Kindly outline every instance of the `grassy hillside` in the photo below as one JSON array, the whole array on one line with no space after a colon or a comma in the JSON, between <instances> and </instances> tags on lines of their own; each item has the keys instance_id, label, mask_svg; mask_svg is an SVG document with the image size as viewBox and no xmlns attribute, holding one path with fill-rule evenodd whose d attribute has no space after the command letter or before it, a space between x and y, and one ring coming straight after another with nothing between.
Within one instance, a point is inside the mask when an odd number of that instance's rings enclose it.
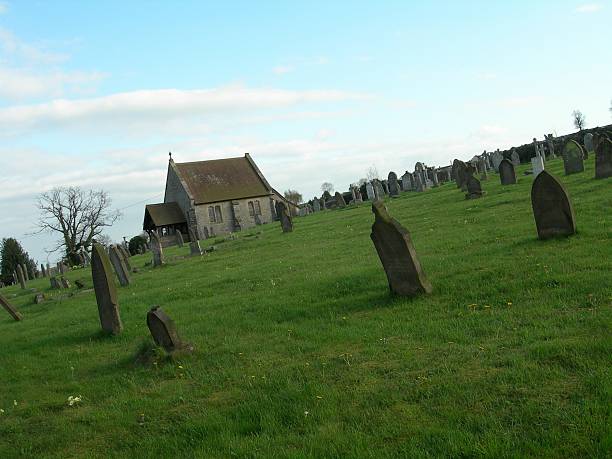
<instances>
[{"instance_id":1,"label":"grassy hillside","mask_svg":"<svg viewBox=\"0 0 612 459\"><path fill-rule=\"evenodd\" d=\"M15 287L2 289L25 317L19 324L0 311L0 457L471 457L603 457L610 453L612 257L611 231L612 181L594 179L592 155L584 173L564 177L560 159L546 165L567 186L576 211L578 234L563 240L537 241L530 201L531 176L519 175L518 185L502 187L496 174L482 184L488 195L478 200L465 200L453 183L422 193L407 193L386 203L390 211L411 233L420 261L434 288L433 295L410 299L390 297L386 278L369 237L373 217L369 204L297 218L293 234L282 234L278 222L239 234L236 241L216 242L217 251L200 259L188 258L189 247L167 249L167 266L154 270L146 265L149 255L132 257L132 265L142 268L129 287L118 288L124 332L115 338L101 335L93 291L50 292L47 279L32 281L28 286L44 291L49 300L40 305L33 304L34 294ZM183 338L195 346L195 353L171 360L151 352L153 345L145 323L146 311L157 303L173 318ZM75 270L66 277L91 283L90 270ZM67 397L81 395L83 401L69 407Z\"/></svg>"}]
</instances>

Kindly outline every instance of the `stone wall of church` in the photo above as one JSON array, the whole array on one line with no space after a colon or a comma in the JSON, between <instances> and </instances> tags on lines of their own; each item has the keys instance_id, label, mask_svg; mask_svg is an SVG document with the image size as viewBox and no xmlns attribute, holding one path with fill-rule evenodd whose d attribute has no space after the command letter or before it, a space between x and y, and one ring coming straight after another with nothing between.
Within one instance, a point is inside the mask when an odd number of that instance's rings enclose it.
<instances>
[{"instance_id":1,"label":"stone wall of church","mask_svg":"<svg viewBox=\"0 0 612 459\"><path fill-rule=\"evenodd\" d=\"M263 196L253 198L204 204L195 206L195 211L198 224L199 235L202 239L219 235L227 234L236 231L234 215L234 209L238 210L241 229L243 230L262 224L270 223L274 220L270 203L270 196ZM256 201L259 201L259 207L262 214L256 216L250 215L249 208L249 202L253 202L254 208L257 208ZM211 206L215 214L215 221L211 221ZM220 222L218 217L219 211L221 215ZM238 206L231 204L237 202Z\"/></svg>"}]
</instances>

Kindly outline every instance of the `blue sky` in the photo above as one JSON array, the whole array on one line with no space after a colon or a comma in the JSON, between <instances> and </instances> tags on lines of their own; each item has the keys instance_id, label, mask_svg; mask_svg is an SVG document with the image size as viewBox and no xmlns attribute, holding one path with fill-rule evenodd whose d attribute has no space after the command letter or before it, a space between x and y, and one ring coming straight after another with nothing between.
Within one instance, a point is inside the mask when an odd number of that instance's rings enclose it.
<instances>
[{"instance_id":1,"label":"blue sky","mask_svg":"<svg viewBox=\"0 0 612 459\"><path fill-rule=\"evenodd\" d=\"M589 127L612 123L609 109L612 97L612 6L610 1L588 2L573 1L303 2L54 2L0 1L0 237L16 237L35 258L46 262L45 248L53 247L54 235L31 236L37 218L35 195L57 186L75 185L109 191L115 207L123 209L124 218L107 233L115 240L140 233L144 203L161 201L169 150L177 162L239 156L249 151L274 187L281 191L294 187L307 198L320 194L319 186L327 180L343 191L374 165L382 175L413 169L416 161L445 166L456 157L467 159L483 151L527 143L550 132L565 133L572 131L571 111L581 109Z\"/></svg>"}]
</instances>

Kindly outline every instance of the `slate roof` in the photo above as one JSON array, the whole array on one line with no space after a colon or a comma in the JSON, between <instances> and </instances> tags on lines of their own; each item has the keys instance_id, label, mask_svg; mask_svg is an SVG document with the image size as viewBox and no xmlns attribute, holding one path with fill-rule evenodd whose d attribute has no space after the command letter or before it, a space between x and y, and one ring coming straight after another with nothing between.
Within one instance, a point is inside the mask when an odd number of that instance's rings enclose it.
<instances>
[{"instance_id":1,"label":"slate roof","mask_svg":"<svg viewBox=\"0 0 612 459\"><path fill-rule=\"evenodd\" d=\"M152 227L157 227L177 224L186 223L186 219L179 205L175 202L166 203L150 204L145 206L145 214L143 227L146 229L152 229Z\"/></svg>"},{"instance_id":2,"label":"slate roof","mask_svg":"<svg viewBox=\"0 0 612 459\"><path fill-rule=\"evenodd\" d=\"M174 163L175 167L193 199L196 204L201 204L269 195L271 192L271 188L250 157L246 155L242 157L203 161L180 163Z\"/></svg>"}]
</instances>

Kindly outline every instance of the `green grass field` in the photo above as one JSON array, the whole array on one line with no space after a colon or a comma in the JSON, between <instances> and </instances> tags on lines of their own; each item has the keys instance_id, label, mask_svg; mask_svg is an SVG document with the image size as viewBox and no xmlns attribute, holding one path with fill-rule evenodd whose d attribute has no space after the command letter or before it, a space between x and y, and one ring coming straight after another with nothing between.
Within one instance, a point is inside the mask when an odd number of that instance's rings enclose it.
<instances>
[{"instance_id":1,"label":"green grass field","mask_svg":"<svg viewBox=\"0 0 612 459\"><path fill-rule=\"evenodd\" d=\"M501 187L497 174L482 182L486 197L467 201L452 182L423 193L407 193L386 203L390 211L411 233L420 261L434 288L432 295L409 299L390 297L386 278L369 236L373 216L369 204L297 218L293 234L282 234L278 223L239 233L236 241L216 242L217 251L203 258L188 258L189 247L166 249L167 266L152 270L149 255L131 257L131 264L142 269L127 288L118 287L124 332L116 337L102 336L93 291L51 292L47 278L29 282L29 287L45 292L48 301L35 306L32 292L13 287L1 289L25 317L16 323L0 308L0 457L352 457L609 457L611 451L612 361L612 243L612 179L594 180L592 155L584 173L564 177L560 159L546 165L567 186L576 212L578 234L566 239L538 241L531 210L530 189L533 177L521 175L528 166L520 166L518 185ZM155 352L146 324L146 311L157 303L173 318L184 340L194 344L196 352L171 359ZM89 268L70 272L66 277L92 285ZM81 395L83 401L69 407L68 397Z\"/></svg>"}]
</instances>

